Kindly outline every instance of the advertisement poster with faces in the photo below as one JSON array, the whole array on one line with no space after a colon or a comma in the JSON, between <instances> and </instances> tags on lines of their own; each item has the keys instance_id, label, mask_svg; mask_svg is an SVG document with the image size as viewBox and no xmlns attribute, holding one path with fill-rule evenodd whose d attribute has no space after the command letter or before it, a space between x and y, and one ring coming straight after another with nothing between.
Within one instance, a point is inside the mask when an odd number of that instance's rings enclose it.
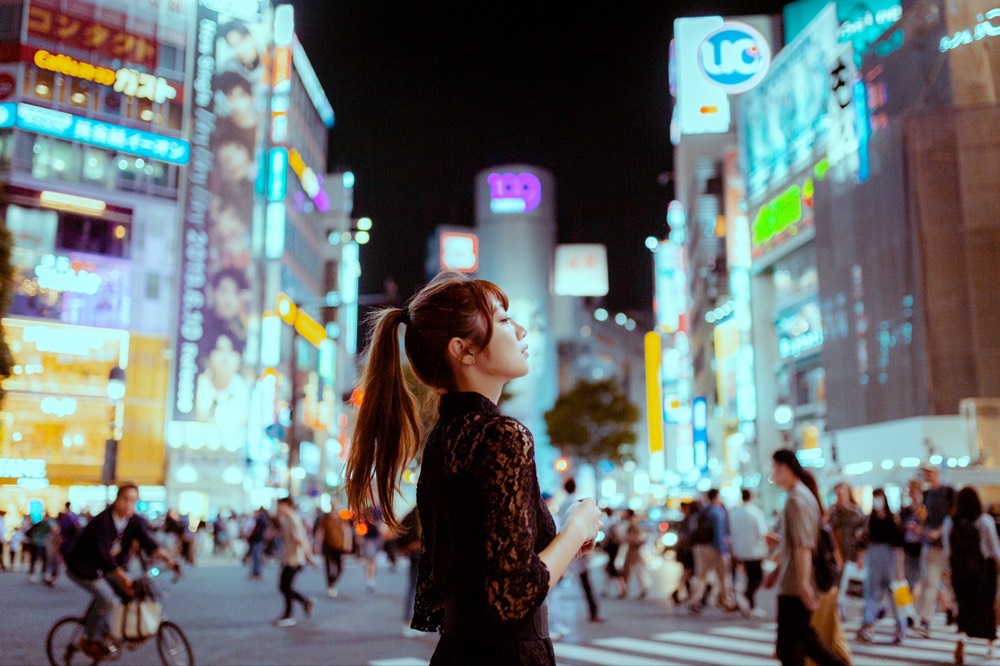
<instances>
[{"instance_id":1,"label":"advertisement poster with faces","mask_svg":"<svg viewBox=\"0 0 1000 666\"><path fill-rule=\"evenodd\" d=\"M252 295L255 288L252 238L260 200L258 194L265 137L264 114L270 93L268 52L271 36L269 11L255 16L232 16L204 7L199 10L196 65L194 75L194 114L192 152L184 224L184 243L173 413L175 420L219 424L226 449L235 449L244 442L254 369L245 363Z\"/></svg>"}]
</instances>

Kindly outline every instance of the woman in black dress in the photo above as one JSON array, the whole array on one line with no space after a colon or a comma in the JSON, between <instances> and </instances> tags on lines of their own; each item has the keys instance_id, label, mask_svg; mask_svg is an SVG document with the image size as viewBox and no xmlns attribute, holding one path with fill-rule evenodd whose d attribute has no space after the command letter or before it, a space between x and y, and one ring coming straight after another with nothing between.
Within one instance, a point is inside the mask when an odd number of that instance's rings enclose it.
<instances>
[{"instance_id":1,"label":"woman in black dress","mask_svg":"<svg viewBox=\"0 0 1000 666\"><path fill-rule=\"evenodd\" d=\"M997 561L1000 557L1000 541L995 523L991 516L983 511L981 499L973 486L965 486L958 492L952 514L942 525L942 541L950 563L952 584L958 606L958 637L955 649L955 663L964 663L965 638L978 638L987 640L986 659L991 660L996 633L995 603L997 590Z\"/></svg>"},{"instance_id":2,"label":"woman in black dress","mask_svg":"<svg viewBox=\"0 0 1000 666\"><path fill-rule=\"evenodd\" d=\"M398 339L398 326L405 325L404 346L415 377L441 394L438 418L425 437L416 500L423 536L412 628L442 634L431 664L555 664L548 628L545 597L573 560L593 548L602 515L591 498L571 506L559 534L538 488L532 435L520 422L501 414L497 406L504 384L528 373L526 330L509 317L507 296L494 283L446 272L424 287L402 308L383 309L373 317L374 331L362 383L365 390L346 467L349 506L363 516L375 504L382 506L387 524L399 529L391 504L402 472L417 453L422 428L412 396L403 378Z\"/></svg>"}]
</instances>

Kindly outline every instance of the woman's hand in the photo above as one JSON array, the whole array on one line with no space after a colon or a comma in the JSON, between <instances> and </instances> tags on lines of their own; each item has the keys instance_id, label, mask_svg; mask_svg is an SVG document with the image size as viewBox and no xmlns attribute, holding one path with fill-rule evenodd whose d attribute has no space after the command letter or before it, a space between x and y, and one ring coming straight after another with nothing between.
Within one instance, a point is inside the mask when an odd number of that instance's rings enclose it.
<instances>
[{"instance_id":1,"label":"woman's hand","mask_svg":"<svg viewBox=\"0 0 1000 666\"><path fill-rule=\"evenodd\" d=\"M593 498L587 498L577 502L567 510L565 522L564 531L570 531L579 539L580 549L579 555L592 550L598 533L603 525L602 519L603 515ZM586 547L589 541L589 548Z\"/></svg>"}]
</instances>

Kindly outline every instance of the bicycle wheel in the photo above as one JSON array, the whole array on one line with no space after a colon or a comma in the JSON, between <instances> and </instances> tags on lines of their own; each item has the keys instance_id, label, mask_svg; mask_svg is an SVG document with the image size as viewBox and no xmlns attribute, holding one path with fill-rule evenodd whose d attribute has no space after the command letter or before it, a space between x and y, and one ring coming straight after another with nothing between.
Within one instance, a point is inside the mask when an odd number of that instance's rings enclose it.
<instances>
[{"instance_id":1,"label":"bicycle wheel","mask_svg":"<svg viewBox=\"0 0 1000 666\"><path fill-rule=\"evenodd\" d=\"M163 664L167 666L194 666L193 652L188 641L180 627L171 621L162 621L157 633L157 649Z\"/></svg>"},{"instance_id":2,"label":"bicycle wheel","mask_svg":"<svg viewBox=\"0 0 1000 666\"><path fill-rule=\"evenodd\" d=\"M67 617L56 622L47 636L46 645L47 655L51 666L66 666L98 663L95 659L82 651L81 642L85 635L84 629L83 618Z\"/></svg>"}]
</instances>

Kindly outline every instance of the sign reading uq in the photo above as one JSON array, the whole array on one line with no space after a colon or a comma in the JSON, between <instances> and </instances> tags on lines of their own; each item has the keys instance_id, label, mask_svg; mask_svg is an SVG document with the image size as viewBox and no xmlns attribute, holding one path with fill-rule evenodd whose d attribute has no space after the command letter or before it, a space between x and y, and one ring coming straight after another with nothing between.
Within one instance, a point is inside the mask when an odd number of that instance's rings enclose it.
<instances>
[{"instance_id":1,"label":"sign reading uq","mask_svg":"<svg viewBox=\"0 0 1000 666\"><path fill-rule=\"evenodd\" d=\"M726 21L721 27L708 35L700 45L697 55L699 67L706 78L729 94L737 94L745 92L756 86L766 76L771 60L771 50L767 41L761 33L746 23L734 21Z\"/></svg>"}]
</instances>

